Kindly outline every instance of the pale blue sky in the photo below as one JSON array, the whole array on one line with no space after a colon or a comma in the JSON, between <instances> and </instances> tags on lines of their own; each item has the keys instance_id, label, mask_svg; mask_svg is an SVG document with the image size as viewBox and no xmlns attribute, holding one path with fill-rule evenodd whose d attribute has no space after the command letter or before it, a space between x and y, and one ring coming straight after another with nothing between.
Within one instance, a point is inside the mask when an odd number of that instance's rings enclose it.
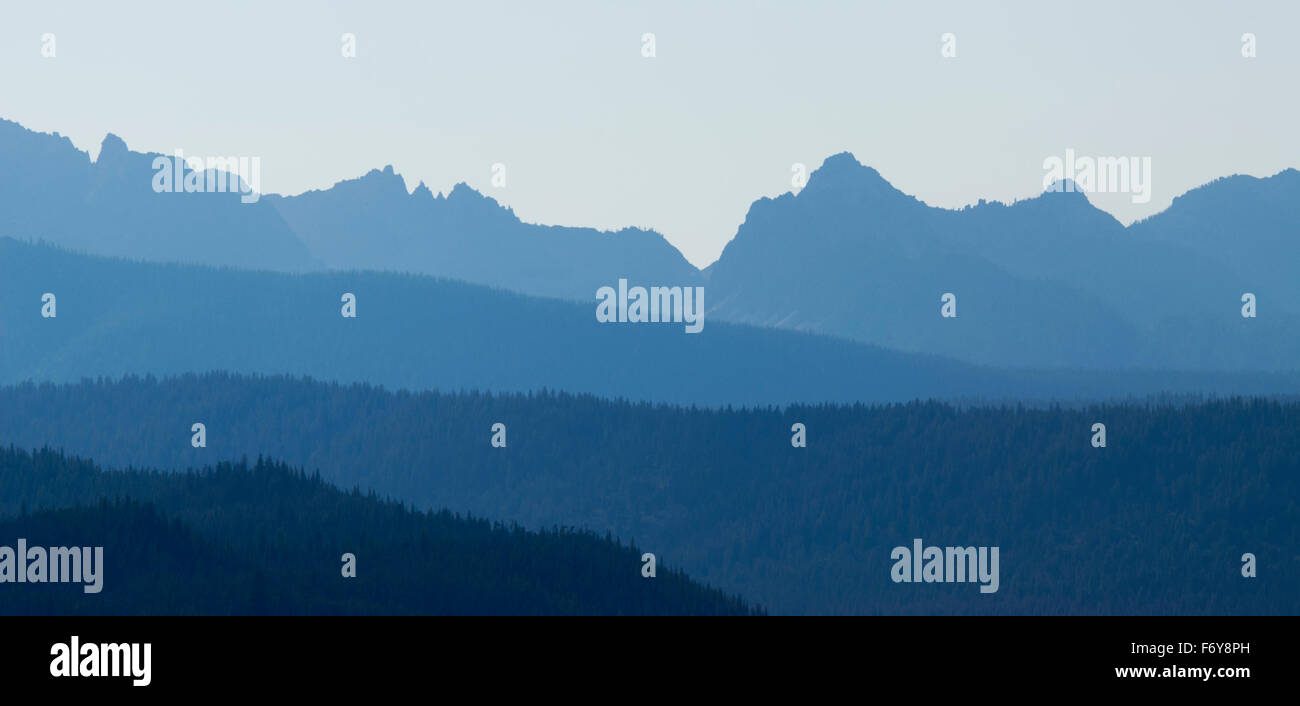
<instances>
[{"instance_id":1,"label":"pale blue sky","mask_svg":"<svg viewBox=\"0 0 1300 706\"><path fill-rule=\"evenodd\" d=\"M0 11L0 116L37 130L62 133L93 154L110 130L138 151L261 156L263 191L297 194L392 163L413 188L420 179L439 192L462 180L509 205L526 221L607 228L640 226L658 229L698 266L710 263L734 234L753 199L789 191L792 162L815 167L828 155L848 149L901 189L934 205L956 207L985 198L1011 201L1041 192L1044 159L1072 147L1081 155L1150 156L1153 170L1151 203L1133 204L1128 194L1093 195L1093 201L1125 222L1162 210L1174 196L1215 177L1238 172L1266 176L1300 163L1296 122L1300 68L1300 3L1294 2L637 2L222 2L4 2ZM957 36L957 58L940 57L940 36L947 31ZM358 58L341 57L340 34L357 35ZM491 164L507 165L507 188L491 188ZM1257 35L1257 58L1241 57L1241 34ZM641 57L641 35L655 33L657 57ZM57 58L41 57L41 35L55 34Z\"/></svg>"}]
</instances>

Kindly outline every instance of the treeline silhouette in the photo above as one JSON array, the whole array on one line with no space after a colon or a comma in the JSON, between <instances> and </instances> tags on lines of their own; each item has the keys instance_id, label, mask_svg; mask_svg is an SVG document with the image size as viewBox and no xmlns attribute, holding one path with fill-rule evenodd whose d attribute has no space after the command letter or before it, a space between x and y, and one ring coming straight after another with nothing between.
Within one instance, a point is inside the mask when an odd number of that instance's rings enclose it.
<instances>
[{"instance_id":1,"label":"treeline silhouette","mask_svg":"<svg viewBox=\"0 0 1300 706\"><path fill-rule=\"evenodd\" d=\"M185 468L263 454L301 466L342 487L359 486L422 508L445 508L534 527L573 526L621 536L698 579L781 613L1292 614L1300 611L1297 553L1300 537L1300 403L1255 399L1093 405L1072 408L954 407L934 401L885 406L835 405L720 410L637 404L562 393L515 395L415 393L291 378L207 374L165 379L139 378L0 387L0 441L31 447L50 444L115 465ZM984 596L973 584L896 584L890 580L890 551L919 537L928 545L1001 547L1000 590ZM1 501L9 506L58 492L64 481L48 476L39 485L17 489L7 482ZM191 448L191 423L207 424L207 448ZM806 424L807 448L791 447L792 424ZM491 447L491 426L507 425L507 448ZM1258 578L1240 575L1244 553L1257 556ZM1107 447L1092 447L1093 423L1107 425ZM311 518L301 531L338 521L326 514Z\"/></svg>"},{"instance_id":2,"label":"treeline silhouette","mask_svg":"<svg viewBox=\"0 0 1300 706\"><path fill-rule=\"evenodd\" d=\"M559 527L536 532L445 511L421 512L355 489L348 493L277 461L222 463L195 472L102 471L92 462L45 449L31 453L11 447L0 450L0 546L15 547L19 537L30 546L103 546L102 591L86 595L81 584L0 583L0 614L119 615L471 614L744 614L758 612L739 599L692 582L682 572L657 564L655 578L642 577L641 551L583 530ZM355 578L343 577L344 553L355 555Z\"/></svg>"}]
</instances>

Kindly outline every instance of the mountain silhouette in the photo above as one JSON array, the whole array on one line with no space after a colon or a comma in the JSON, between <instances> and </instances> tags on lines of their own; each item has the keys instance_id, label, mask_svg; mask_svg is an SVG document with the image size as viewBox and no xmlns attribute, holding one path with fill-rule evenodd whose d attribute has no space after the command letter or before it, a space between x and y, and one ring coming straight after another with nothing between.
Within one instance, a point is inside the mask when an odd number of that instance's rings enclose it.
<instances>
[{"instance_id":1,"label":"mountain silhouette","mask_svg":"<svg viewBox=\"0 0 1300 706\"><path fill-rule=\"evenodd\" d=\"M239 193L156 193L152 187L155 155L131 152L117 135L107 135L95 162L64 137L31 132L12 122L0 121L0 235L47 241L85 252L166 262L189 262L257 269L300 270L313 266L308 250L269 203L242 203Z\"/></svg>"},{"instance_id":2,"label":"mountain silhouette","mask_svg":"<svg viewBox=\"0 0 1300 706\"><path fill-rule=\"evenodd\" d=\"M845 153L828 158L802 191L755 202L733 240L706 272L716 318L836 334L901 350L930 352L990 365L1044 367L1279 370L1294 369L1300 346L1300 284L1287 274L1300 254L1300 217L1295 206L1300 190L1293 169L1266 180L1227 180L1240 190L1212 202L1194 190L1165 212L1129 229L1090 203L1083 192L1049 189L1038 197L1010 204L992 202L955 210L930 207L890 186L878 173ZM1247 320L1240 317L1241 296L1247 291L1271 302L1269 315ZM957 318L940 318L940 297L947 292L957 295ZM1202 217L1199 212L1231 213L1224 201L1249 204L1238 216ZM1225 222L1241 223L1242 236L1223 238ZM1218 252L1241 249L1240 258L1219 257Z\"/></svg>"},{"instance_id":3,"label":"mountain silhouette","mask_svg":"<svg viewBox=\"0 0 1300 706\"><path fill-rule=\"evenodd\" d=\"M268 197L312 253L330 268L404 271L448 277L536 295L590 301L597 289L623 279L677 286L699 285L699 272L658 233L631 228L611 233L591 229L524 224L513 212L461 182L445 195L434 195L422 182L408 195L403 179L390 166L322 190L289 197Z\"/></svg>"},{"instance_id":4,"label":"mountain silhouette","mask_svg":"<svg viewBox=\"0 0 1300 706\"><path fill-rule=\"evenodd\" d=\"M1193 252L1222 268L1221 280L1239 296L1246 291L1255 293L1271 312L1300 312L1300 278L1297 274L1297 265L1300 261L1300 170L1288 169L1266 178L1238 175L1219 179L1177 197L1169 208L1157 215L1134 224L1129 229L1134 238L1167 246L1178 246Z\"/></svg>"},{"instance_id":5,"label":"mountain silhouette","mask_svg":"<svg viewBox=\"0 0 1300 706\"><path fill-rule=\"evenodd\" d=\"M32 132L9 120L0 123L0 235L52 243L83 252L147 260L290 271L341 269L376 269L437 275L544 296L589 301L599 287L624 279L681 286L699 284L699 272L659 233L633 228L612 232L524 223L510 210L461 183L445 195L435 195L422 183L408 195L404 180L389 167L340 183L329 189L288 197L264 195L254 203L243 203L235 193L154 193L154 159L163 155L131 152L120 138L109 133L95 162L63 136Z\"/></svg>"},{"instance_id":6,"label":"mountain silhouette","mask_svg":"<svg viewBox=\"0 0 1300 706\"><path fill-rule=\"evenodd\" d=\"M296 196L266 195L251 204L230 193L153 193L153 155L133 152L115 135L106 137L95 162L64 137L33 132L0 120L0 235L52 243L75 251L145 260L285 271L376 270L439 276L537 296L591 302L597 289L623 278L645 285L704 286L710 319L830 335L907 352L933 354L987 366L1105 370L1294 371L1300 348L1300 235L1300 172L1290 169L1268 178L1229 176L1183 194L1165 211L1128 227L1092 205L1083 191L1051 187L1037 197L1011 203L985 202L959 209L934 208L892 186L882 175L846 152L828 157L799 192L757 200L716 262L697 271L660 233L630 228L614 232L523 223L511 210L462 183L446 194L435 194L422 182L410 193L392 166ZM1258 317L1246 320L1240 313L1244 293L1256 295ZM956 318L940 317L941 295L956 295Z\"/></svg>"}]
</instances>

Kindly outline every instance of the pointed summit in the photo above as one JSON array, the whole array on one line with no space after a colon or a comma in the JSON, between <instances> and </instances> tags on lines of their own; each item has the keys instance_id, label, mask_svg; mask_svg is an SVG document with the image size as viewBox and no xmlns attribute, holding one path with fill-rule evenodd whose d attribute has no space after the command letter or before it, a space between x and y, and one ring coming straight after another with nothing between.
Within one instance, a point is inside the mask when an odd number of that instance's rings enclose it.
<instances>
[{"instance_id":1,"label":"pointed summit","mask_svg":"<svg viewBox=\"0 0 1300 706\"><path fill-rule=\"evenodd\" d=\"M853 192L882 193L892 192L899 193L876 169L862 164L850 152L846 151L826 157L821 166L810 175L805 191L848 190Z\"/></svg>"},{"instance_id":2,"label":"pointed summit","mask_svg":"<svg viewBox=\"0 0 1300 706\"><path fill-rule=\"evenodd\" d=\"M99 153L96 162L100 164L117 161L128 154L129 150L125 142L118 136L110 132L106 135L101 144Z\"/></svg>"},{"instance_id":3,"label":"pointed summit","mask_svg":"<svg viewBox=\"0 0 1300 706\"><path fill-rule=\"evenodd\" d=\"M884 181L880 174L874 169L859 162L851 152L845 151L827 157L813 175L820 175L824 178L874 179Z\"/></svg>"},{"instance_id":4,"label":"pointed summit","mask_svg":"<svg viewBox=\"0 0 1300 706\"><path fill-rule=\"evenodd\" d=\"M503 208L497 200L481 192L470 186L465 182L458 182L446 196L447 203L455 205L466 212L485 214L502 214L513 218L513 211Z\"/></svg>"},{"instance_id":5,"label":"pointed summit","mask_svg":"<svg viewBox=\"0 0 1300 706\"><path fill-rule=\"evenodd\" d=\"M448 199L464 199L476 197L483 198L483 195L463 181L455 184L447 196Z\"/></svg>"},{"instance_id":6,"label":"pointed summit","mask_svg":"<svg viewBox=\"0 0 1300 706\"><path fill-rule=\"evenodd\" d=\"M826 157L818 171L824 170L829 171L844 170L848 171L857 170L867 170L875 174L875 170L862 164L850 151L844 151Z\"/></svg>"}]
</instances>

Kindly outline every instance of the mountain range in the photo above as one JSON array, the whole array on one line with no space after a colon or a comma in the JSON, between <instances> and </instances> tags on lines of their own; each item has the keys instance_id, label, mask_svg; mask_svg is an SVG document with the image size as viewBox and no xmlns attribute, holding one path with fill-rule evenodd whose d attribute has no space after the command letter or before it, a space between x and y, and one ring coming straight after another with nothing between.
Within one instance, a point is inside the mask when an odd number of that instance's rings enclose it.
<instances>
[{"instance_id":1,"label":"mountain range","mask_svg":"<svg viewBox=\"0 0 1300 706\"><path fill-rule=\"evenodd\" d=\"M632 229L610 232L524 223L510 209L462 184L437 196L422 183L410 193L391 167L295 196L268 195L249 205L230 193L157 194L150 188L154 155L132 152L115 135L106 136L96 161L64 139L0 120L0 234L83 252L147 260L298 272L362 269L433 275L544 297L591 302L597 289L625 278L644 285L703 286L710 319L830 335L884 347L1000 367L1206 371L1289 371L1300 352L1300 175L1292 168L1267 178L1228 176L1181 195L1167 210L1127 227L1093 206L1082 192L1052 192L1014 203L983 202L960 209L935 208L894 188L880 174L845 152L828 158L800 191L756 201L717 261L699 271L655 231ZM940 296L956 294L957 318L940 317ZM1242 296L1255 294L1259 316L1242 318Z\"/></svg>"},{"instance_id":2,"label":"mountain range","mask_svg":"<svg viewBox=\"0 0 1300 706\"><path fill-rule=\"evenodd\" d=\"M537 226L462 183L441 195L420 184L412 193L392 167L297 196L155 192L156 160L109 134L95 160L63 138L0 121L0 489L0 530L71 541L86 533L145 548L112 570L131 581L106 612L747 613L750 605L672 572L657 586L640 582L628 538L699 580L775 611L795 613L1295 613L1296 424L1300 391L1299 172L1221 179L1182 195L1166 211L1126 227L1069 189L1020 201L938 209L904 193L847 152L829 157L799 191L756 201L717 261L697 270L658 232ZM889 580L890 549L917 539L1003 548L1005 572L992 598L968 586L902 586ZM677 322L603 322L595 299L620 284L702 288L706 320L697 334ZM461 568L451 577L430 562L396 585L338 586L307 596L336 570L337 548L357 537L371 566L394 572L438 547ZM12 613L77 613L95 605L28 589ZM1276 579L1243 583L1239 556L1257 552ZM269 557L307 546L280 581ZM44 444L93 457L116 472L45 449ZM461 520L438 507L528 528ZM190 445L193 422L206 424L207 446ZM509 446L488 443L497 423L508 429ZM1258 317L1241 316L1244 293L1256 298ZM1095 444L1096 423L1109 428L1109 443ZM947 293L957 317L939 315Z\"/></svg>"}]
</instances>

